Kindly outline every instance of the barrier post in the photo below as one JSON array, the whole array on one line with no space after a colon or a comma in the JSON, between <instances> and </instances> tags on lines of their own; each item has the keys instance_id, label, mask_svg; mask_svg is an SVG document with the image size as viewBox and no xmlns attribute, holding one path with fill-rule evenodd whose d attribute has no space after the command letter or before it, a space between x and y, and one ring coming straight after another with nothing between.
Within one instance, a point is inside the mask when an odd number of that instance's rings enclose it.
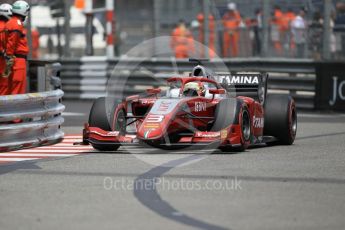
<instances>
[{"instance_id":1,"label":"barrier post","mask_svg":"<svg viewBox=\"0 0 345 230\"><path fill-rule=\"evenodd\" d=\"M86 24L86 34L85 32L86 40L86 47L85 54L89 56L92 56L93 54L93 11L92 13L93 1L91 0L86 0L85 6Z\"/></svg>"},{"instance_id":2,"label":"barrier post","mask_svg":"<svg viewBox=\"0 0 345 230\"><path fill-rule=\"evenodd\" d=\"M114 10L114 1L112 0L106 0L106 27L107 41L106 54L108 58L113 58L114 56L114 41L113 28Z\"/></svg>"},{"instance_id":3,"label":"barrier post","mask_svg":"<svg viewBox=\"0 0 345 230\"><path fill-rule=\"evenodd\" d=\"M330 45L331 41L330 38L332 30L331 25L331 20L330 22L331 16L332 4L332 0L324 0L324 14L323 33L323 45L322 56L324 60L329 60L330 58Z\"/></svg>"},{"instance_id":4,"label":"barrier post","mask_svg":"<svg viewBox=\"0 0 345 230\"><path fill-rule=\"evenodd\" d=\"M70 51L71 30L70 25L71 14L70 16L71 1L69 0L64 0L64 15L65 13L64 20L64 34L65 38L64 51L64 57L69 57L71 52Z\"/></svg>"},{"instance_id":5,"label":"barrier post","mask_svg":"<svg viewBox=\"0 0 345 230\"><path fill-rule=\"evenodd\" d=\"M46 68L43 66L38 66L37 69L37 83L38 83L37 87L37 91L40 92L46 91L47 86L46 85Z\"/></svg>"},{"instance_id":6,"label":"barrier post","mask_svg":"<svg viewBox=\"0 0 345 230\"><path fill-rule=\"evenodd\" d=\"M262 27L263 33L262 46L262 55L263 57L267 57L268 56L269 44L269 27L270 9L270 0L263 0L263 10Z\"/></svg>"},{"instance_id":7,"label":"barrier post","mask_svg":"<svg viewBox=\"0 0 345 230\"><path fill-rule=\"evenodd\" d=\"M209 0L203 0L203 7L204 21L203 25L204 35L204 42L203 40L204 46L204 56L205 58L209 58L209 32L210 34L209 27L209 15L210 11L209 6L210 8L209 4L210 4Z\"/></svg>"}]
</instances>

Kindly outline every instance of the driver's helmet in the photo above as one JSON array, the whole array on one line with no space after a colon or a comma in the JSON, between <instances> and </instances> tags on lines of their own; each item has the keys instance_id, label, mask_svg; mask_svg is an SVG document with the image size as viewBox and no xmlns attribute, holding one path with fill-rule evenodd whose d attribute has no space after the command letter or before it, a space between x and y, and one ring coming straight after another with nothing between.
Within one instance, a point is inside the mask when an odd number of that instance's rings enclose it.
<instances>
[{"instance_id":1,"label":"driver's helmet","mask_svg":"<svg viewBox=\"0 0 345 230\"><path fill-rule=\"evenodd\" d=\"M183 95L186 96L205 96L205 94L206 90L204 84L201 82L190 82L186 84L185 85L183 91Z\"/></svg>"}]
</instances>

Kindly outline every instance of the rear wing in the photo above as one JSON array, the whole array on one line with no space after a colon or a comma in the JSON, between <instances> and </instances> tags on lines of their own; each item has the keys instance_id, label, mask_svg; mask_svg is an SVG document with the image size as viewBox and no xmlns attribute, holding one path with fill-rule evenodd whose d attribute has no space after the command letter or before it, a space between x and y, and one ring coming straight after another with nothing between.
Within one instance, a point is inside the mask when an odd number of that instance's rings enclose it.
<instances>
[{"instance_id":1,"label":"rear wing","mask_svg":"<svg viewBox=\"0 0 345 230\"><path fill-rule=\"evenodd\" d=\"M267 92L267 84L268 74L264 73L260 74L239 74L235 73L237 74L232 74L218 75L217 80L222 86L224 88L231 94L235 94L237 96L243 96L250 97L258 101L262 104L264 104Z\"/></svg>"}]
</instances>

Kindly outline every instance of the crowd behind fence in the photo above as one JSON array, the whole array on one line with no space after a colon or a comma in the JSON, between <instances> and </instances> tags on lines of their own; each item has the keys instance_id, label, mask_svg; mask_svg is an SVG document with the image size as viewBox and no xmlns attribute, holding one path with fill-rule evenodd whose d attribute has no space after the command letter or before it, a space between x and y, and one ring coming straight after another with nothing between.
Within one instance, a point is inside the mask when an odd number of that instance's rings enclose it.
<instances>
[{"instance_id":1,"label":"crowd behind fence","mask_svg":"<svg viewBox=\"0 0 345 230\"><path fill-rule=\"evenodd\" d=\"M319 60L324 58L325 46L325 34L328 38L329 60L345 60L345 1L311 0L271 0L267 1L255 0L209 0L211 3L209 11L215 17L215 48L219 57L263 57L310 58ZM153 0L147 1L137 0L123 1L125 0L115 1L114 36L115 56L125 55L131 48L148 39L159 36L171 35L174 28L180 19L184 19L188 28L193 34L195 40L200 41L200 24L198 25L198 15L204 11L202 0ZM227 12L229 2L237 5L237 10L241 17L241 21L234 31L238 36L238 51L235 55L231 54L224 54L224 47L227 43L224 39L224 26L223 17ZM37 28L40 33L40 58L56 58L64 47L65 31L61 34L61 47L57 49L57 29L52 27L47 28L38 26ZM90 45L85 38L85 29L82 24L71 23L71 39L78 41L70 44L70 57L79 57L84 55L86 50L90 49ZM99 22L94 24L93 45L94 55L100 55L105 54L106 38L103 33L105 27L104 14L98 12L93 16L93 20ZM281 14L286 18L290 13L296 17L303 8L305 14L304 18L305 26L294 28L290 27L292 19L288 22L289 27L282 30L276 19L276 5L281 6ZM268 15L268 32L264 29L262 14L265 10L264 3L269 1L269 6L265 14ZM82 11L77 14L75 9L71 11L72 22L80 20L84 17ZM325 15L325 3L330 2L330 15ZM330 30L325 30L324 22L329 21ZM150 50L141 56L150 56ZM267 48L262 44L267 38ZM59 27L63 26L61 19Z\"/></svg>"},{"instance_id":2,"label":"crowd behind fence","mask_svg":"<svg viewBox=\"0 0 345 230\"><path fill-rule=\"evenodd\" d=\"M218 52L221 57L253 57L257 56L295 58L309 58L317 60L325 59L332 60L345 60L345 3L341 2L339 4L331 1L324 1L323 8L315 9L311 10L304 7L296 8L282 8L270 5L264 13L261 7L257 9L253 15L247 16L230 4L228 5L235 9L233 15L237 12L240 22L234 29L233 21L236 16L230 17L232 27L229 29L226 24L229 17L226 17L226 13L221 14L217 22L218 30ZM235 41L231 41L231 46L238 46L235 52L224 52L229 46L225 43L231 40L224 39L225 33L229 33L229 37L233 36ZM264 47L265 34L267 41L267 47ZM264 14L266 14L266 22L265 18ZM231 15L231 9L229 11Z\"/></svg>"},{"instance_id":3,"label":"crowd behind fence","mask_svg":"<svg viewBox=\"0 0 345 230\"><path fill-rule=\"evenodd\" d=\"M323 44L323 28L316 25L311 25L307 28L303 29L296 29L296 32L301 35L299 39L296 43L296 38L291 31L281 34L275 27L270 27L269 34L268 57L302 58L309 58L317 60L322 60ZM237 56L233 56L229 55L228 57L258 57L262 56L262 47L261 42L263 35L262 29L258 29L250 27L248 28L240 28L237 30L239 35L239 52ZM332 60L345 60L345 27L340 26L338 27L334 27L330 36L329 50L330 50ZM218 44L222 44L221 38L218 39ZM219 53L221 53L221 46L219 46ZM220 56L225 57L224 55L220 54Z\"/></svg>"}]
</instances>

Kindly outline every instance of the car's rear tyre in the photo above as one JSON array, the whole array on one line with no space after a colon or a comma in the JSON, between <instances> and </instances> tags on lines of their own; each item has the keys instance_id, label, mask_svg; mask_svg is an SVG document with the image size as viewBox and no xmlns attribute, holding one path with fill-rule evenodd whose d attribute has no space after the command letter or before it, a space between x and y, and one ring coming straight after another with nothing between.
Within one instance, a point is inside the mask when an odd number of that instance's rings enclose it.
<instances>
[{"instance_id":1,"label":"car's rear tyre","mask_svg":"<svg viewBox=\"0 0 345 230\"><path fill-rule=\"evenodd\" d=\"M265 115L264 136L272 136L277 138L277 142L269 143L272 144L278 144L289 145L293 144L296 136L297 130L297 113L295 103L292 97L288 95L268 95L265 104Z\"/></svg>"},{"instance_id":2,"label":"car's rear tyre","mask_svg":"<svg viewBox=\"0 0 345 230\"><path fill-rule=\"evenodd\" d=\"M97 99L94 102L90 111L89 118L89 123L90 127L97 127L105 131L112 131L111 126L109 123L106 106L106 99L105 97L101 97ZM94 148L100 151L115 151L121 146L117 144L112 145L92 144L93 148ZM114 117L109 114L109 118L110 118Z\"/></svg>"}]
</instances>

